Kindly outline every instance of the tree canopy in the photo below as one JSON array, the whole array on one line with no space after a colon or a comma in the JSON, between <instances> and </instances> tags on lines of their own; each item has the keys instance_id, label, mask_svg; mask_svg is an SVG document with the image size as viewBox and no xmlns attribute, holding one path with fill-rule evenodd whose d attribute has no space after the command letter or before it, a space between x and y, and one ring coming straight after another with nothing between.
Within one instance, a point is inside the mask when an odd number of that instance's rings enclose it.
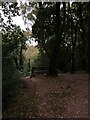
<instances>
[{"instance_id":1,"label":"tree canopy","mask_svg":"<svg viewBox=\"0 0 90 120\"><path fill-rule=\"evenodd\" d=\"M2 6L4 15L7 16L8 20L7 22L9 24L7 25L4 23L2 18L3 32L5 32L3 39L4 38L8 38L9 43L11 44L8 46L8 42L4 39L4 48L6 44L11 53L12 50L15 55L16 53L18 57L18 52L19 52L21 64L22 64L22 53L21 55L20 50L25 49L25 40L24 35L34 38L38 42L37 46L40 52L41 56L42 56L46 57L49 62L48 61L49 70L48 74L51 75L56 76L59 70L64 72L65 71L71 71L72 74L76 70L84 70L88 72L90 71L89 69L89 65L88 67L90 58L89 52L90 46L89 38L90 24L89 25L90 17L90 12L89 8L90 6L90 2L86 3L87 2L71 2L73 3L67 2L37 2L35 3L27 2L26 1L24 5L21 1L19 8L17 3L6 4L3 2ZM19 26L12 25L12 21L11 17L17 15L19 15L19 10L20 10L26 25L29 22L32 27L32 33L28 30L26 33L20 30ZM13 46L11 50L9 48L11 48L10 45ZM4 51L2 51L6 54L9 54ZM19 51L16 49L20 48ZM22 46L21 48L19 47Z\"/></svg>"}]
</instances>

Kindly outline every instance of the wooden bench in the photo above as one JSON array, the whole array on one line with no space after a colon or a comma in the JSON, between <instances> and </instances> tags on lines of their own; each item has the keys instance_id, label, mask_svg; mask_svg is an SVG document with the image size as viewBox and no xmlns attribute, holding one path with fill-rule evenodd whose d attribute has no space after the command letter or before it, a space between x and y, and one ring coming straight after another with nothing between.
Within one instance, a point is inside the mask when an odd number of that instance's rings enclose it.
<instances>
[{"instance_id":1,"label":"wooden bench","mask_svg":"<svg viewBox=\"0 0 90 120\"><path fill-rule=\"evenodd\" d=\"M31 71L30 77L34 76L38 74L47 74L48 72L48 67L33 67L32 66Z\"/></svg>"}]
</instances>

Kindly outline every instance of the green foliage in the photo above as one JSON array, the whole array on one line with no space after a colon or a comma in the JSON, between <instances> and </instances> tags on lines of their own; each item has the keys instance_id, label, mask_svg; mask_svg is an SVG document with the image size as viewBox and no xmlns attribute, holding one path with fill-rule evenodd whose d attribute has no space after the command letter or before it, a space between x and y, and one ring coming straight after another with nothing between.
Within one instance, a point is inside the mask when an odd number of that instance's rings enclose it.
<instances>
[{"instance_id":1,"label":"green foliage","mask_svg":"<svg viewBox=\"0 0 90 120\"><path fill-rule=\"evenodd\" d=\"M22 58L23 60L23 50L25 50L26 49L25 44L27 39L24 34L24 30L23 32L20 27L12 24L12 17L17 16L15 15L19 15L19 10L18 3L16 2L10 3L6 2L2 2L2 7L1 9L4 16L3 18L1 15L1 25L2 41L2 46L3 52L2 50L3 57L2 55L3 59L3 69L6 69L6 66L9 66L9 61L12 65L10 66L13 66L17 68L18 69L22 69L23 62ZM7 19L6 23L4 19L6 18L5 17L7 18L6 21Z\"/></svg>"},{"instance_id":2,"label":"green foliage","mask_svg":"<svg viewBox=\"0 0 90 120\"><path fill-rule=\"evenodd\" d=\"M54 49L56 49L59 51L52 55L54 59L57 53L57 55L56 59L57 63L57 69L59 69L62 71L70 71L70 70L72 67L72 63L76 65L73 66L73 69L77 70L81 69L82 70L86 70L87 68L87 56L88 36L88 24L89 20L87 19L89 15L88 6L90 6L86 3L77 3L73 2L70 7L70 3L66 3L66 12L65 16L64 15L63 11L64 7L61 5L63 5L62 3L59 5L63 7L60 7L60 17L58 13L58 15L57 20L58 18L60 22L61 23L57 25L60 27L60 31L59 32L59 28L56 34L56 25L57 24L56 20L56 16L55 9L56 11L55 3L43 3L42 6L39 6L38 13L39 14L36 14L37 19L36 19L35 23L32 28L33 37L35 37L38 42L38 47L41 54L42 52L46 53L46 58L48 55L48 57L50 61L50 57ZM56 35L57 33L58 35L58 44L56 48L55 47L57 43L57 40ZM64 23L63 25L64 20L63 22L64 18L63 17L65 17L65 25ZM48 52L46 51L49 51L49 55L47 54ZM73 52L74 50L74 54ZM84 63L86 64L83 64Z\"/></svg>"},{"instance_id":3,"label":"green foliage","mask_svg":"<svg viewBox=\"0 0 90 120\"><path fill-rule=\"evenodd\" d=\"M2 49L3 47L2 54L2 67L3 65L2 72L2 81L3 85L2 83L3 87L3 110L7 108L6 107L8 103L7 101L10 101L11 97L14 97L18 90L19 85L23 83L19 80L19 79L22 74L20 72L17 67L15 61L15 57L18 63L20 55L20 49L22 45L22 49L25 49L25 39L23 33L20 28L20 27L15 26L17 25L12 25L14 26L12 27L9 29L8 29L5 31L2 30ZM20 68L20 65L19 66Z\"/></svg>"},{"instance_id":4,"label":"green foliage","mask_svg":"<svg viewBox=\"0 0 90 120\"><path fill-rule=\"evenodd\" d=\"M26 49L27 47L26 51L24 51L25 62L24 67L24 72L22 72L26 75L30 75L30 70L33 65L34 65L34 61L38 56L39 52L37 48L33 46L28 46L27 44Z\"/></svg>"},{"instance_id":5,"label":"green foliage","mask_svg":"<svg viewBox=\"0 0 90 120\"><path fill-rule=\"evenodd\" d=\"M23 55L22 51L23 52L22 50L26 49L25 44L26 40L27 40L23 33L23 32L20 28L19 26L13 25L12 24L11 28L8 28L8 25L6 30L6 28L2 29L2 45L3 53L2 51L3 55L3 60L5 64L5 60L8 61L8 58L10 62L10 58L11 60L16 67L16 68L20 68L20 58L21 57L23 57ZM22 54L22 56L20 56L21 54ZM24 58L21 58L22 59Z\"/></svg>"},{"instance_id":6,"label":"green foliage","mask_svg":"<svg viewBox=\"0 0 90 120\"><path fill-rule=\"evenodd\" d=\"M24 53L25 58L28 62L29 58L30 60L34 60L37 56L39 52L37 48L33 46L28 46L27 44L27 48L25 52Z\"/></svg>"},{"instance_id":7,"label":"green foliage","mask_svg":"<svg viewBox=\"0 0 90 120\"><path fill-rule=\"evenodd\" d=\"M1 15L2 20L1 25L2 41L2 67L3 65L2 70L2 77L3 93L3 110L5 109L7 105L9 100L13 97L14 97L15 94L17 94L18 88L20 84L24 84L19 80L22 74L20 71L22 69L22 65L24 64L20 64L23 62L24 63L23 49L24 50L26 49L25 44L27 39L26 38L24 35L24 31L22 31L20 27L12 24L12 17L17 15L18 14L18 10L17 3L4 3L3 1L2 6L2 11L5 17L3 19ZM6 16L7 20L5 23L4 19Z\"/></svg>"},{"instance_id":8,"label":"green foliage","mask_svg":"<svg viewBox=\"0 0 90 120\"><path fill-rule=\"evenodd\" d=\"M10 69L13 70L13 69L9 68L12 66L8 66L10 67L6 69L8 70L4 71L3 70L3 75L2 88L2 92L3 96L2 97L3 103L2 107L3 105L3 112L5 108L6 110L8 106L8 103L11 99L12 97L16 97L15 96L18 92L18 90L19 86L24 84L25 83L20 80L21 73L18 72L20 71L14 70L15 71L10 71ZM6 72L6 75L5 73Z\"/></svg>"},{"instance_id":9,"label":"green foliage","mask_svg":"<svg viewBox=\"0 0 90 120\"><path fill-rule=\"evenodd\" d=\"M8 22L11 23L11 18L12 16L16 16L19 15L19 10L18 3L16 2L8 3L10 2L2 2L2 11L5 17L8 17Z\"/></svg>"}]
</instances>

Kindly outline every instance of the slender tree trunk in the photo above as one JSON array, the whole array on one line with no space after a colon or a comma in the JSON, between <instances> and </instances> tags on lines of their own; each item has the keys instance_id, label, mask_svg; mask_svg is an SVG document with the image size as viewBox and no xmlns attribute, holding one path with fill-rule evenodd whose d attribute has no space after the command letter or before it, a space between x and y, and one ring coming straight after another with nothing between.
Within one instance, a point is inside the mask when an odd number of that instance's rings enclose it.
<instances>
[{"instance_id":1,"label":"slender tree trunk","mask_svg":"<svg viewBox=\"0 0 90 120\"><path fill-rule=\"evenodd\" d=\"M72 53L71 58L72 56L71 61L71 73L74 73L74 48L73 44L74 46L73 42L74 44L73 31L73 26L74 22L73 24L73 18L71 14L71 36L72 46L70 47L72 47L71 51L72 49Z\"/></svg>"},{"instance_id":2,"label":"slender tree trunk","mask_svg":"<svg viewBox=\"0 0 90 120\"><path fill-rule=\"evenodd\" d=\"M18 61L16 57L14 57L14 58L16 69L18 69Z\"/></svg>"},{"instance_id":3,"label":"slender tree trunk","mask_svg":"<svg viewBox=\"0 0 90 120\"><path fill-rule=\"evenodd\" d=\"M75 54L76 44L77 36L77 32L78 20L75 27L75 34L74 32L75 36L74 38L73 35L73 25L72 28L71 33L72 35L71 34L72 38L72 55L71 68L71 73L73 74L75 71ZM73 23L73 22L72 21L72 23Z\"/></svg>"},{"instance_id":4,"label":"slender tree trunk","mask_svg":"<svg viewBox=\"0 0 90 120\"><path fill-rule=\"evenodd\" d=\"M30 72L30 60L29 58L28 65L28 72Z\"/></svg>"},{"instance_id":5,"label":"slender tree trunk","mask_svg":"<svg viewBox=\"0 0 90 120\"><path fill-rule=\"evenodd\" d=\"M72 56L71 69L71 70L72 75L75 71L74 70L75 58L75 46L73 46L72 51Z\"/></svg>"},{"instance_id":6,"label":"slender tree trunk","mask_svg":"<svg viewBox=\"0 0 90 120\"><path fill-rule=\"evenodd\" d=\"M88 43L87 52L88 63L87 66L87 72L90 73L90 16L88 19L88 40L87 45Z\"/></svg>"},{"instance_id":7,"label":"slender tree trunk","mask_svg":"<svg viewBox=\"0 0 90 120\"><path fill-rule=\"evenodd\" d=\"M20 69L23 69L23 64L22 51L22 47L21 45L20 52L19 61L19 65Z\"/></svg>"}]
</instances>

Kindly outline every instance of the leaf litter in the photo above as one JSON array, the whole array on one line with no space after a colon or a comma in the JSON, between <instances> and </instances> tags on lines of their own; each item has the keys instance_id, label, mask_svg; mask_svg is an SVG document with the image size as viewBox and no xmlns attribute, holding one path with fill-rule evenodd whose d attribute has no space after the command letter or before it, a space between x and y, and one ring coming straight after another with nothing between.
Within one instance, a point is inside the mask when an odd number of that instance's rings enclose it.
<instances>
[{"instance_id":1,"label":"leaf litter","mask_svg":"<svg viewBox=\"0 0 90 120\"><path fill-rule=\"evenodd\" d=\"M10 117L31 118L88 118L88 79L87 74L77 74L73 75L69 74L62 74L64 75L59 75L59 76L55 78L45 77L41 75L42 76L39 76L31 78L27 77L23 77L22 80L26 82L25 86L21 86L18 95L14 98L13 98L11 103L8 107L8 110L4 111L3 114L4 117Z\"/></svg>"}]
</instances>

